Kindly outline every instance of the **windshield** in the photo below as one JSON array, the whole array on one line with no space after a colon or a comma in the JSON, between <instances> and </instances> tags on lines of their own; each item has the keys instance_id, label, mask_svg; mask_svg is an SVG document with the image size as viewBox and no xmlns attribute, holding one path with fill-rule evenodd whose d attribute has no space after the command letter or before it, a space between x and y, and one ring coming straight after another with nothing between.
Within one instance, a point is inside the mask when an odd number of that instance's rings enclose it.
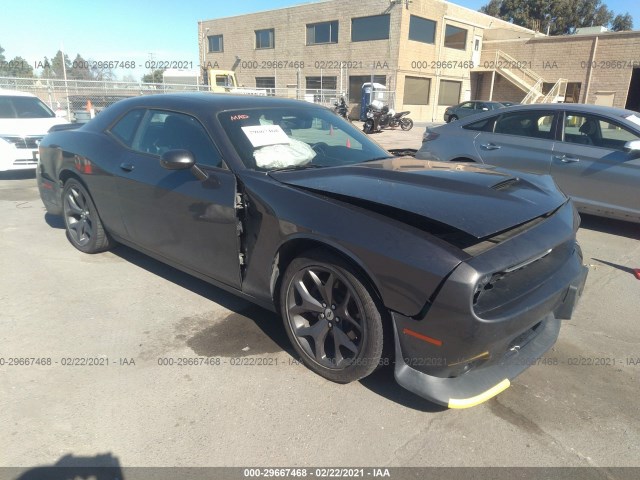
<instances>
[{"instance_id":1,"label":"windshield","mask_svg":"<svg viewBox=\"0 0 640 480\"><path fill-rule=\"evenodd\" d=\"M48 118L55 117L55 114L41 101L37 98L24 96L0 96L0 118Z\"/></svg>"},{"instance_id":2,"label":"windshield","mask_svg":"<svg viewBox=\"0 0 640 480\"><path fill-rule=\"evenodd\" d=\"M284 107L282 108L264 108L222 112L218 116L227 134L241 159L248 168L264 171L293 168L310 168L347 165L383 158L387 158L391 155L369 139L357 129L326 108Z\"/></svg>"}]
</instances>

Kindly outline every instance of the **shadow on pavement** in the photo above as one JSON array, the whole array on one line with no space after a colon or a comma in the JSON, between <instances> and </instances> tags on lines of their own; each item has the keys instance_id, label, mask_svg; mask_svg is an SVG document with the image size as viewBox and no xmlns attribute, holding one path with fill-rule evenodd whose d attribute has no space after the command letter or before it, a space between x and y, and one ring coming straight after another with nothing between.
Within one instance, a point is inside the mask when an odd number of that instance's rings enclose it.
<instances>
[{"instance_id":1,"label":"shadow on pavement","mask_svg":"<svg viewBox=\"0 0 640 480\"><path fill-rule=\"evenodd\" d=\"M298 361L298 356L291 346L279 315L249 302L223 290L128 247L120 245L111 252L126 261L146 270L222 306L233 312L228 317L229 321L244 323L247 318L253 323L282 350ZM392 365L380 369L361 381L361 384L373 392L405 407L425 412L440 412L448 409L423 399L404 389L395 382ZM224 342L226 336L231 343L237 340L231 337L240 334L246 326L236 325L243 328L233 328L225 319L217 325L209 327L212 331L205 330L186 343L196 351L214 355L221 354L225 356L224 352L211 352L206 349L212 348L210 341L213 337L217 343ZM248 329L245 334L252 334ZM310 370L308 375L315 375Z\"/></svg>"},{"instance_id":2,"label":"shadow on pavement","mask_svg":"<svg viewBox=\"0 0 640 480\"><path fill-rule=\"evenodd\" d=\"M32 468L13 478L15 480L76 480L80 479L87 480L125 480L118 458L111 455L111 453L101 455L97 455L92 457L80 457L69 454L62 457L54 464L50 466L44 466Z\"/></svg>"},{"instance_id":3,"label":"shadow on pavement","mask_svg":"<svg viewBox=\"0 0 640 480\"><path fill-rule=\"evenodd\" d=\"M10 171L0 172L0 180L14 180L31 179L35 179L36 175L35 174L35 170L18 170L14 171Z\"/></svg>"},{"instance_id":4,"label":"shadow on pavement","mask_svg":"<svg viewBox=\"0 0 640 480\"><path fill-rule=\"evenodd\" d=\"M640 224L590 215L581 214L581 228L592 230L603 233L607 233L619 236L623 236L631 239L640 240Z\"/></svg>"}]
</instances>

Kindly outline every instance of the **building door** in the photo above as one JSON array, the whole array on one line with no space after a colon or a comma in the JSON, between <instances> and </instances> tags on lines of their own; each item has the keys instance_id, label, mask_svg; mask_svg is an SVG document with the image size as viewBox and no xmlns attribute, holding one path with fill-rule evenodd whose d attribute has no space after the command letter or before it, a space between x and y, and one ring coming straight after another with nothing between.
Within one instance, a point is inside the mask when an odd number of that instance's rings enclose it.
<instances>
[{"instance_id":1,"label":"building door","mask_svg":"<svg viewBox=\"0 0 640 480\"><path fill-rule=\"evenodd\" d=\"M615 96L615 92L606 91L608 92L596 92L595 97L594 104L596 105L609 106L613 106Z\"/></svg>"},{"instance_id":2,"label":"building door","mask_svg":"<svg viewBox=\"0 0 640 480\"><path fill-rule=\"evenodd\" d=\"M474 66L478 66L480 64L480 60L482 43L482 37L478 35L475 35L474 37L472 53L472 61Z\"/></svg>"}]
</instances>

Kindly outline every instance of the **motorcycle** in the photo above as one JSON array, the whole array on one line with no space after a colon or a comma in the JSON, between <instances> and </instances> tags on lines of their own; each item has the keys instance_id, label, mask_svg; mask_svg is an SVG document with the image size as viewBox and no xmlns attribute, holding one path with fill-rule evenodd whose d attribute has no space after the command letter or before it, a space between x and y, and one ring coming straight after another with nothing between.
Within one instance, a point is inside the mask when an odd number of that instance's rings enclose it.
<instances>
[{"instance_id":1,"label":"motorcycle","mask_svg":"<svg viewBox=\"0 0 640 480\"><path fill-rule=\"evenodd\" d=\"M348 106L345 101L344 97L340 97L340 102L336 101L334 104L334 112L338 115L342 117L346 120L350 122L352 122L351 121L348 116Z\"/></svg>"},{"instance_id":2,"label":"motorcycle","mask_svg":"<svg viewBox=\"0 0 640 480\"><path fill-rule=\"evenodd\" d=\"M380 132L383 128L397 128L398 126L405 131L411 130L413 126L413 120L406 116L411 111L396 112L389 109L387 105L381 106L379 101L375 101L367 106L366 119L363 127L363 131L368 134L376 132Z\"/></svg>"}]
</instances>

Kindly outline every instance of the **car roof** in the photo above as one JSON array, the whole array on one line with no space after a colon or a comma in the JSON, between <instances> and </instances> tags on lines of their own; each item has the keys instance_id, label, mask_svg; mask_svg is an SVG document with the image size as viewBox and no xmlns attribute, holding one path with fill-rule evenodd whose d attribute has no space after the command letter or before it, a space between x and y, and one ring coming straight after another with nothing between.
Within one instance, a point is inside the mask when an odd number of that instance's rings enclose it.
<instances>
[{"instance_id":1,"label":"car roof","mask_svg":"<svg viewBox=\"0 0 640 480\"><path fill-rule=\"evenodd\" d=\"M36 97L36 95L30 93L14 90L4 89L0 89L0 96L10 96L31 97Z\"/></svg>"},{"instance_id":2,"label":"car roof","mask_svg":"<svg viewBox=\"0 0 640 480\"><path fill-rule=\"evenodd\" d=\"M514 105L508 111L512 112L521 110L538 109L555 111L560 110L572 110L580 112L606 115L613 116L621 116L627 114L639 114L633 111L620 108L597 105L574 103L545 103L543 104L536 104Z\"/></svg>"},{"instance_id":3,"label":"car roof","mask_svg":"<svg viewBox=\"0 0 640 480\"><path fill-rule=\"evenodd\" d=\"M118 105L126 104L129 109L135 106L158 108L188 109L194 112L199 111L209 113L215 113L221 111L247 108L300 107L314 107L311 103L297 100L266 96L244 95L221 93L195 92L186 92L182 93L158 94L135 97L119 101Z\"/></svg>"}]
</instances>

